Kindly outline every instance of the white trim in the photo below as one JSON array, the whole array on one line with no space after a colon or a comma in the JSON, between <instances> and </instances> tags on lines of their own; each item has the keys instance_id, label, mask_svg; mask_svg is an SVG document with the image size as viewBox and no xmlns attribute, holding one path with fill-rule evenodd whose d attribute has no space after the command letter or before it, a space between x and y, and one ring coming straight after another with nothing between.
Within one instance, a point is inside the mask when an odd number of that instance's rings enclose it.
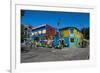
<instances>
[{"instance_id":1,"label":"white trim","mask_svg":"<svg viewBox=\"0 0 100 73\"><path fill-rule=\"evenodd\" d=\"M46 26L48 24L45 24L38 26L32 29L33 30L37 29L38 28Z\"/></svg>"}]
</instances>

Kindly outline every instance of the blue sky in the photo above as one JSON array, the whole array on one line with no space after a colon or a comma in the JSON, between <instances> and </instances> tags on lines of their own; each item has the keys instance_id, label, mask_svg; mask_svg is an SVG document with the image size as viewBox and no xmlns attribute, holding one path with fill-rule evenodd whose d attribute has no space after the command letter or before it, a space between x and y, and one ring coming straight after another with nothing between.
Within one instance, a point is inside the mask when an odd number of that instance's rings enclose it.
<instances>
[{"instance_id":1,"label":"blue sky","mask_svg":"<svg viewBox=\"0 0 100 73\"><path fill-rule=\"evenodd\" d=\"M78 27L76 28L81 29L83 27L89 27L90 21L90 14L88 13L84 13L80 12L82 13L76 12L62 12L58 11L60 12L56 11L58 12L54 11L43 11L29 10L24 10L25 12L24 16L21 17L21 24L28 25L26 24L30 24L34 27L36 27L42 24L48 24L56 28L58 27L58 28L71 27ZM57 24L58 20L60 22L59 26Z\"/></svg>"}]
</instances>

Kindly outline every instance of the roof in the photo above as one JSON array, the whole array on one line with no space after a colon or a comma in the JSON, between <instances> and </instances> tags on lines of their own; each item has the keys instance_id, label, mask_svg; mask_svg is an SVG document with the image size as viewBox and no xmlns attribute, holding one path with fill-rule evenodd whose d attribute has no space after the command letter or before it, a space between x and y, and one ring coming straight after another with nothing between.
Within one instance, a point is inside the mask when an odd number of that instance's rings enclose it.
<instances>
[{"instance_id":1,"label":"roof","mask_svg":"<svg viewBox=\"0 0 100 73\"><path fill-rule=\"evenodd\" d=\"M75 29L80 32L81 32L78 28L74 27L64 27L66 28L61 28L60 31L62 30L69 29Z\"/></svg>"},{"instance_id":2,"label":"roof","mask_svg":"<svg viewBox=\"0 0 100 73\"><path fill-rule=\"evenodd\" d=\"M35 27L31 30L35 30L35 29L43 27L47 25L48 24L44 24L37 27Z\"/></svg>"},{"instance_id":3,"label":"roof","mask_svg":"<svg viewBox=\"0 0 100 73\"><path fill-rule=\"evenodd\" d=\"M41 25L32 29L33 30L43 27L48 26L53 28L55 28L47 24L42 24L44 25Z\"/></svg>"}]
</instances>

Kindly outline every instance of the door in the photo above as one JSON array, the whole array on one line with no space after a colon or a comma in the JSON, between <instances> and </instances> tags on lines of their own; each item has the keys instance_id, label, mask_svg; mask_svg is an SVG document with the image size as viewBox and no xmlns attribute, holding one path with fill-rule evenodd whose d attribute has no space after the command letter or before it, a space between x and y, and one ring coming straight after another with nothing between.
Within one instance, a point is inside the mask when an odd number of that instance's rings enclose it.
<instances>
[{"instance_id":1,"label":"door","mask_svg":"<svg viewBox=\"0 0 100 73\"><path fill-rule=\"evenodd\" d=\"M76 38L72 37L70 39L70 48L75 48L76 47L75 43L75 39Z\"/></svg>"}]
</instances>

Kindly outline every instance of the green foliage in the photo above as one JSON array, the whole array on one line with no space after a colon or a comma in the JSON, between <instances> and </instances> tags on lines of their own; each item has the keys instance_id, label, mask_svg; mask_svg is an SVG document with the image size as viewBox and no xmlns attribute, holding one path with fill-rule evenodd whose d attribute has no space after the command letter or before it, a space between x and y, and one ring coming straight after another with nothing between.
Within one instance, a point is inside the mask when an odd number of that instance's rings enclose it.
<instances>
[{"instance_id":1,"label":"green foliage","mask_svg":"<svg viewBox=\"0 0 100 73\"><path fill-rule=\"evenodd\" d=\"M90 30L89 32L90 28L89 27L87 28L82 28L81 31L83 35L84 38L88 40L89 40L90 36Z\"/></svg>"},{"instance_id":2,"label":"green foliage","mask_svg":"<svg viewBox=\"0 0 100 73\"><path fill-rule=\"evenodd\" d=\"M25 27L22 23L21 25L21 42L23 42L27 36L24 34L25 30Z\"/></svg>"},{"instance_id":3,"label":"green foliage","mask_svg":"<svg viewBox=\"0 0 100 73\"><path fill-rule=\"evenodd\" d=\"M21 10L21 16L24 16L25 12L24 10Z\"/></svg>"}]
</instances>

